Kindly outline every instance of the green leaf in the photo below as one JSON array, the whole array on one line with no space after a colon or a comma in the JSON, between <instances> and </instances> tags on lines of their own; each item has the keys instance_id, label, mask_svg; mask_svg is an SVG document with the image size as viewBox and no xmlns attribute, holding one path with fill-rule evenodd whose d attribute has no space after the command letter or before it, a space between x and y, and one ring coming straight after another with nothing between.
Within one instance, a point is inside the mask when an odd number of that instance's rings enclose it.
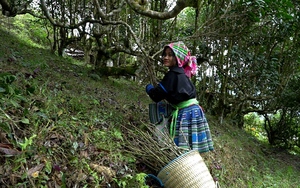
<instances>
[{"instance_id":1,"label":"green leaf","mask_svg":"<svg viewBox=\"0 0 300 188\"><path fill-rule=\"evenodd\" d=\"M9 100L12 105L16 108L20 106L15 100Z\"/></svg>"},{"instance_id":2,"label":"green leaf","mask_svg":"<svg viewBox=\"0 0 300 188\"><path fill-rule=\"evenodd\" d=\"M45 170L49 175L51 173L52 169L52 165L50 161L46 161L45 166Z\"/></svg>"},{"instance_id":3,"label":"green leaf","mask_svg":"<svg viewBox=\"0 0 300 188\"><path fill-rule=\"evenodd\" d=\"M113 133L115 138L122 140L123 140L122 133L120 130L116 129L115 129Z\"/></svg>"},{"instance_id":4,"label":"green leaf","mask_svg":"<svg viewBox=\"0 0 300 188\"><path fill-rule=\"evenodd\" d=\"M24 143L20 143L18 144L22 147L21 148L23 152L27 147L27 146L32 145L33 141L33 137L34 138L38 135L35 134L33 135L28 139L25 137L25 142Z\"/></svg>"},{"instance_id":5,"label":"green leaf","mask_svg":"<svg viewBox=\"0 0 300 188\"><path fill-rule=\"evenodd\" d=\"M25 124L29 124L29 120L30 119L24 118L20 121Z\"/></svg>"}]
</instances>

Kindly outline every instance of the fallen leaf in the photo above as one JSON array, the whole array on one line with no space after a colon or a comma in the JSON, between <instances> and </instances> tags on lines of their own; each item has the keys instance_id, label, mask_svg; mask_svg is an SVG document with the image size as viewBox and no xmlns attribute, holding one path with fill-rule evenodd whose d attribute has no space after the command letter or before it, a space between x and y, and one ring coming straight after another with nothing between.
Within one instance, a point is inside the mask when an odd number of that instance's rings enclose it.
<instances>
[{"instance_id":1,"label":"fallen leaf","mask_svg":"<svg viewBox=\"0 0 300 188\"><path fill-rule=\"evenodd\" d=\"M108 181L112 181L112 178L116 176L116 172L110 168L105 166L101 166L97 164L92 164L94 163L90 164L91 168L95 170L99 173L103 174Z\"/></svg>"},{"instance_id":2,"label":"fallen leaf","mask_svg":"<svg viewBox=\"0 0 300 188\"><path fill-rule=\"evenodd\" d=\"M41 171L45 165L44 164L40 164L28 170L27 173L28 176L32 176L34 178L38 177L39 173L39 171Z\"/></svg>"},{"instance_id":3,"label":"fallen leaf","mask_svg":"<svg viewBox=\"0 0 300 188\"><path fill-rule=\"evenodd\" d=\"M0 143L0 152L4 153L5 155L14 156L21 154L22 152L12 147L14 146L12 144L4 143Z\"/></svg>"}]
</instances>

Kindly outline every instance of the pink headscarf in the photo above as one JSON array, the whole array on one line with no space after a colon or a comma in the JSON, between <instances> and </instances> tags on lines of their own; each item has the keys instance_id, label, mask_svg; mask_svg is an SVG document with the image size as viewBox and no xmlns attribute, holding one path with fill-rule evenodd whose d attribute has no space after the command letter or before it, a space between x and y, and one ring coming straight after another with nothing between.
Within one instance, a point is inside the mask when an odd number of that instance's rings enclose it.
<instances>
[{"instance_id":1,"label":"pink headscarf","mask_svg":"<svg viewBox=\"0 0 300 188\"><path fill-rule=\"evenodd\" d=\"M196 75L197 71L197 60L195 56L191 56L190 53L189 49L187 48L183 42L179 41L180 42L171 43L164 47L170 47L173 51L175 55L178 65L178 67L183 67L186 75L190 78L195 75Z\"/></svg>"}]
</instances>

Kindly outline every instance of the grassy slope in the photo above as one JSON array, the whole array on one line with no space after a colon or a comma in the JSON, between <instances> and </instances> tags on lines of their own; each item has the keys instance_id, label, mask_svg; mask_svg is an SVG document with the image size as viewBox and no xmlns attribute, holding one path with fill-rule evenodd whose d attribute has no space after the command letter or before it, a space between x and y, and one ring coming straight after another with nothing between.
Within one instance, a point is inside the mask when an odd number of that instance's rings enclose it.
<instances>
[{"instance_id":1,"label":"grassy slope","mask_svg":"<svg viewBox=\"0 0 300 188\"><path fill-rule=\"evenodd\" d=\"M7 138L0 137L0 143L8 142L13 143L15 149L32 136L33 144L24 146L22 154L11 157L0 156L0 187L8 187L18 184L22 187L44 186L52 187L56 184L83 187L83 185L104 187L108 184L100 178L103 171L92 168L94 163L100 166L108 166L117 172L118 182L123 182L124 176L130 174L134 175L137 171L133 157L122 154L122 135L118 125L137 125L147 121L147 105L150 101L144 93L144 86L124 79L104 78L99 78L90 74L88 69L67 58L59 58L25 38L27 30L18 29L18 34L14 34L0 25L0 72L9 72L16 75L17 79L13 84L14 91L21 90L20 96L26 97L27 101L21 101L16 97L12 96L10 100L5 101L0 107L6 106L0 113L0 126L9 125L14 133L13 136L1 130L1 135L6 135ZM279 150L270 148L242 130L231 127L229 121L219 124L215 117L210 117L207 113L215 144L216 152L203 155L212 175L218 179L222 187L300 187L300 158ZM43 165L37 176L24 177L27 168L36 172L40 164ZM35 88L34 94L29 94L24 91L29 88ZM12 100L20 105L14 106ZM23 120L28 119L29 123ZM106 175L106 179L111 178Z\"/></svg>"}]
</instances>

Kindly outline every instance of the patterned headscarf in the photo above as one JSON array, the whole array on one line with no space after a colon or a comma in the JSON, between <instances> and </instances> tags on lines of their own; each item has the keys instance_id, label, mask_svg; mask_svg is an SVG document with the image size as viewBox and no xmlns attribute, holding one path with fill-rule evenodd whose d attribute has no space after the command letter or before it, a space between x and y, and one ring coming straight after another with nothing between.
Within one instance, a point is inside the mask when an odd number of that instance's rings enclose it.
<instances>
[{"instance_id":1,"label":"patterned headscarf","mask_svg":"<svg viewBox=\"0 0 300 188\"><path fill-rule=\"evenodd\" d=\"M175 55L178 65L178 67L183 67L186 75L190 78L197 73L197 60L195 56L191 56L190 53L189 49L187 48L183 42L179 41L180 42L171 43L166 46L165 45L164 52L166 48L166 47L170 47L173 51Z\"/></svg>"}]
</instances>

